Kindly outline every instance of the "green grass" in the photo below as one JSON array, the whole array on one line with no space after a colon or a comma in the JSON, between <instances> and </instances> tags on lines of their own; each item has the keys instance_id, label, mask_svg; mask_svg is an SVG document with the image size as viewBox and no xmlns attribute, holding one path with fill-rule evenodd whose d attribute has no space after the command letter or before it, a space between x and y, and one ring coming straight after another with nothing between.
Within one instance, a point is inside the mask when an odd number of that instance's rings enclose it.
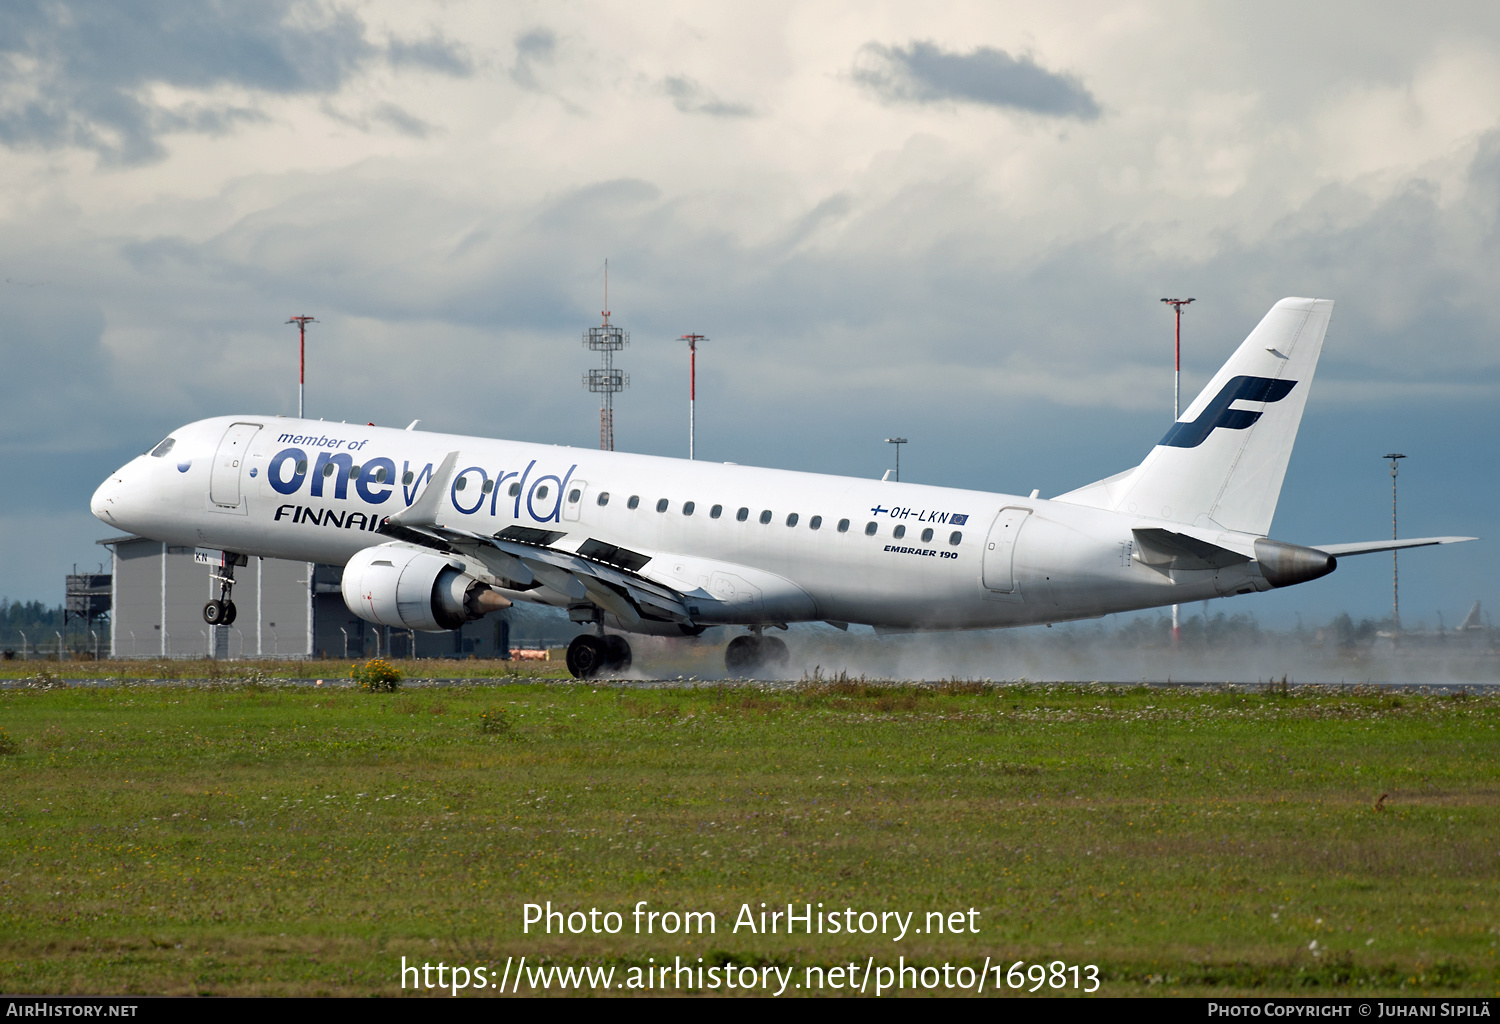
<instances>
[{"instance_id":1,"label":"green grass","mask_svg":"<svg viewBox=\"0 0 1500 1024\"><path fill-rule=\"evenodd\" d=\"M857 961L1097 963L1106 993L1500 994L1500 732L1500 699L1304 689L1289 694L1092 687L878 686L844 680L781 690L734 687L647 689L540 683L405 690L394 695L270 685L72 687L0 690L0 724L14 751L0 755L0 989L10 992L399 993L399 957L500 966L509 955L625 966L676 955L802 966ZM741 903L925 912L978 908L980 934L871 937L729 934ZM522 935L521 904L548 900L565 909L715 910L716 936Z\"/></svg>"}]
</instances>

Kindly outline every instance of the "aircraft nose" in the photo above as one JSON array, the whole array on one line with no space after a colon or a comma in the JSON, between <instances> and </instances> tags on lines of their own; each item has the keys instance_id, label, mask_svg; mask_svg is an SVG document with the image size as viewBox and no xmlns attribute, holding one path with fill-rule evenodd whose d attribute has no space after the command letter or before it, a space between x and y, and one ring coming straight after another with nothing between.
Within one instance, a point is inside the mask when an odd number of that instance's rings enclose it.
<instances>
[{"instance_id":1,"label":"aircraft nose","mask_svg":"<svg viewBox=\"0 0 1500 1024\"><path fill-rule=\"evenodd\" d=\"M98 487L92 496L90 507L93 514L102 521L112 525L118 525L115 515L119 511L118 504L124 484L120 471L116 471L108 476Z\"/></svg>"}]
</instances>

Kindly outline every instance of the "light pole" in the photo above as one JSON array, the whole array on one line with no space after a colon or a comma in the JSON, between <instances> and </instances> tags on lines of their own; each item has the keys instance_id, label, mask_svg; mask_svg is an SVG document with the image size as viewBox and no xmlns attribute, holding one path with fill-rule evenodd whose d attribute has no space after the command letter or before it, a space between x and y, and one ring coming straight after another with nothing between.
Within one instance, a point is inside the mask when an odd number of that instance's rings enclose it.
<instances>
[{"instance_id":1,"label":"light pole","mask_svg":"<svg viewBox=\"0 0 1500 1024\"><path fill-rule=\"evenodd\" d=\"M1404 459L1406 455L1398 453L1388 453L1382 457L1390 461L1390 474L1392 482L1392 541L1397 539L1398 518L1397 513L1397 483L1399 460ZM1399 599L1398 552L1393 548L1393 635L1399 633L1400 626L1399 613Z\"/></svg>"},{"instance_id":2,"label":"light pole","mask_svg":"<svg viewBox=\"0 0 1500 1024\"><path fill-rule=\"evenodd\" d=\"M1184 306L1197 300L1193 298L1181 299L1162 298L1160 302L1170 305L1174 308L1176 325L1175 334L1174 357L1174 420L1181 416L1180 397L1180 383L1181 317Z\"/></svg>"},{"instance_id":3,"label":"light pole","mask_svg":"<svg viewBox=\"0 0 1500 1024\"><path fill-rule=\"evenodd\" d=\"M695 406L696 388L695 384L696 372L696 343L708 340L705 336L694 334L687 334L679 338L689 343L690 353L690 393L689 438L689 459L693 460L695 456Z\"/></svg>"},{"instance_id":4,"label":"light pole","mask_svg":"<svg viewBox=\"0 0 1500 1024\"><path fill-rule=\"evenodd\" d=\"M1180 399L1181 395L1180 383L1181 379L1180 361L1181 341L1181 316L1185 305L1192 303L1196 300L1192 297L1185 299L1162 298L1161 302L1174 307L1175 319L1174 365L1174 423L1181 415ZM1172 641L1174 649L1180 644L1180 606L1175 603L1172 607ZM1207 621L1205 612L1205 627Z\"/></svg>"},{"instance_id":5,"label":"light pole","mask_svg":"<svg viewBox=\"0 0 1500 1024\"><path fill-rule=\"evenodd\" d=\"M900 446L908 442L906 438L902 437L885 438L886 443L894 445L896 454L895 467L895 481L900 482L899 467Z\"/></svg>"},{"instance_id":6,"label":"light pole","mask_svg":"<svg viewBox=\"0 0 1500 1024\"><path fill-rule=\"evenodd\" d=\"M298 403L298 418L304 418L305 359L305 328L308 322L317 322L313 316L300 315L290 318L287 322L288 324L295 323L299 326L299 380Z\"/></svg>"}]
</instances>

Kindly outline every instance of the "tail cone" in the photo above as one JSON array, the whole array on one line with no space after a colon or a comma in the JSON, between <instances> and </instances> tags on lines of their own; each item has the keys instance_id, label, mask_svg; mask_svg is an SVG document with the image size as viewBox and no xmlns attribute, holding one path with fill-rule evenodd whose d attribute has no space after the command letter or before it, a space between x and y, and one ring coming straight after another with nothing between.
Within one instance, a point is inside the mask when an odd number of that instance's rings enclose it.
<instances>
[{"instance_id":1,"label":"tail cone","mask_svg":"<svg viewBox=\"0 0 1500 1024\"><path fill-rule=\"evenodd\" d=\"M1263 576L1275 588L1290 586L1322 577L1334 571L1338 565L1335 557L1321 550L1265 539L1255 540L1254 550Z\"/></svg>"}]
</instances>

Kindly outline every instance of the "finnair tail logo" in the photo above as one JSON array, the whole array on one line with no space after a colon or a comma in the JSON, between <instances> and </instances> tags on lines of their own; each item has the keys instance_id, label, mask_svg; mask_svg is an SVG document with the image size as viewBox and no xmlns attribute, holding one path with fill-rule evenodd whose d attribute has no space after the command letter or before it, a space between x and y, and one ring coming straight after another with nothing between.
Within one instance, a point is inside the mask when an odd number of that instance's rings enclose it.
<instances>
[{"instance_id":1,"label":"finnair tail logo","mask_svg":"<svg viewBox=\"0 0 1500 1024\"><path fill-rule=\"evenodd\" d=\"M1242 430L1254 425L1263 414L1263 410L1257 411L1229 408L1234 401L1270 403L1279 402L1293 390L1298 382L1243 375L1229 380L1195 420L1175 423L1159 443L1163 446L1193 448L1203 443L1215 428Z\"/></svg>"}]
</instances>

